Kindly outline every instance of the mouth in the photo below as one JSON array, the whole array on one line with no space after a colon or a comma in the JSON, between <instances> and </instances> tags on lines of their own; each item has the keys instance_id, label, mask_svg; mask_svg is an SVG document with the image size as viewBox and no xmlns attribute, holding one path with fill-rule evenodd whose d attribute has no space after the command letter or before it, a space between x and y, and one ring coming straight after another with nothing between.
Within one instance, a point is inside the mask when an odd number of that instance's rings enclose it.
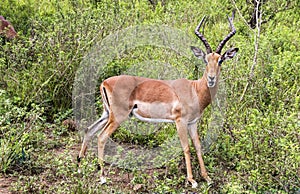
<instances>
[{"instance_id":1,"label":"mouth","mask_svg":"<svg viewBox=\"0 0 300 194\"><path fill-rule=\"evenodd\" d=\"M208 81L207 84L208 82L208 87L210 87L210 88L215 86L215 82L213 81Z\"/></svg>"}]
</instances>

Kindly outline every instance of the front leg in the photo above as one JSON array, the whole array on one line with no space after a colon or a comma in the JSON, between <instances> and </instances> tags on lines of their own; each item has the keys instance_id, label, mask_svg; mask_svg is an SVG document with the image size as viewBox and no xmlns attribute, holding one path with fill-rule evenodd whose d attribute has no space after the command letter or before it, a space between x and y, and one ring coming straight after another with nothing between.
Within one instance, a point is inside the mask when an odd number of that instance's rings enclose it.
<instances>
[{"instance_id":1,"label":"front leg","mask_svg":"<svg viewBox=\"0 0 300 194\"><path fill-rule=\"evenodd\" d=\"M198 184L197 183L193 178L192 170L191 165L190 152L188 139L187 130L187 124L185 121L184 123L182 119L177 119L176 122L176 126L180 141L184 154L185 158L187 173L187 180L192 184L192 188L196 188Z\"/></svg>"},{"instance_id":2,"label":"front leg","mask_svg":"<svg viewBox=\"0 0 300 194\"><path fill-rule=\"evenodd\" d=\"M212 181L208 175L206 169L204 165L204 162L202 156L202 152L201 144L199 138L199 136L197 130L197 123L195 123L188 126L188 130L193 142L197 155L200 167L201 172L201 176L206 180L209 185L212 184Z\"/></svg>"}]
</instances>

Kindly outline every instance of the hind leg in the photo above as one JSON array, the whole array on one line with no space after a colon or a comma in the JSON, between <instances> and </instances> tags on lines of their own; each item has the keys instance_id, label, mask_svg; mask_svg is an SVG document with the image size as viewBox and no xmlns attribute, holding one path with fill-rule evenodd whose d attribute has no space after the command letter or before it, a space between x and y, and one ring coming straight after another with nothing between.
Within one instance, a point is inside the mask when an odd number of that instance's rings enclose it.
<instances>
[{"instance_id":1,"label":"hind leg","mask_svg":"<svg viewBox=\"0 0 300 194\"><path fill-rule=\"evenodd\" d=\"M100 178L101 184L102 184L106 183L106 179L104 176L104 150L106 143L108 139L115 130L119 127L120 123L116 122L113 118L114 117L110 117L110 118L107 125L106 125L104 129L98 136L98 159L99 165L98 169L100 170Z\"/></svg>"},{"instance_id":2,"label":"hind leg","mask_svg":"<svg viewBox=\"0 0 300 194\"><path fill-rule=\"evenodd\" d=\"M99 119L90 126L88 127L87 131L84 136L83 142L81 146L81 149L78 156L77 157L78 167L80 166L80 162L83 157L85 156L88 144L94 135L106 125L108 121L109 116L108 112L104 110L104 111L100 119ZM80 173L80 168L78 168L78 172Z\"/></svg>"}]
</instances>

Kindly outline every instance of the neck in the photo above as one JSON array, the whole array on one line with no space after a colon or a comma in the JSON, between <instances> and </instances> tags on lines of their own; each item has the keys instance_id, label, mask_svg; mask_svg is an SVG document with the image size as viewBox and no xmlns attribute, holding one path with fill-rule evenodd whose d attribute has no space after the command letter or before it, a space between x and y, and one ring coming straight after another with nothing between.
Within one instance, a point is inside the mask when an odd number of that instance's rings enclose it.
<instances>
[{"instance_id":1,"label":"neck","mask_svg":"<svg viewBox=\"0 0 300 194\"><path fill-rule=\"evenodd\" d=\"M218 88L218 77L216 83L214 87L208 87L207 80L205 76L202 77L202 78L194 82L194 86L197 92L199 101L199 104L202 110L203 110L211 103L215 96L217 92Z\"/></svg>"}]
</instances>

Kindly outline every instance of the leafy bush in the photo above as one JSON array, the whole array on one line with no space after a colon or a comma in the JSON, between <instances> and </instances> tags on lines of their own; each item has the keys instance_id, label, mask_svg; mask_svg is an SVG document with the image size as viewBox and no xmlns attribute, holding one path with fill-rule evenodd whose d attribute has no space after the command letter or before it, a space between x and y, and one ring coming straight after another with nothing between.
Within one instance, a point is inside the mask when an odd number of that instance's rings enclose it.
<instances>
[{"instance_id":1,"label":"leafy bush","mask_svg":"<svg viewBox=\"0 0 300 194\"><path fill-rule=\"evenodd\" d=\"M43 114L43 109L33 104L31 110L27 110L27 108L21 108L13 104L13 101L9 98L4 90L0 90L0 143L1 154L0 163L0 171L5 173L11 171L15 167L21 167L23 163L29 160L31 153L36 146L43 140L44 136L40 128L37 124L44 121L44 119L41 115Z\"/></svg>"}]
</instances>

